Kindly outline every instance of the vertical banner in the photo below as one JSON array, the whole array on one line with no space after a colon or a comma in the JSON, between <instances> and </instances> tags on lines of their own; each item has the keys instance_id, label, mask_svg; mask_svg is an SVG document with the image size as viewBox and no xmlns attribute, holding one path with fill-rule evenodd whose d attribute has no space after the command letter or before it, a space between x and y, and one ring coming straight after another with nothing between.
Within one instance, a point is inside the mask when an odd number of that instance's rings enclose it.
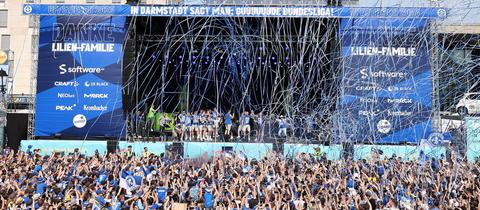
<instances>
[{"instance_id":1,"label":"vertical banner","mask_svg":"<svg viewBox=\"0 0 480 210\"><path fill-rule=\"evenodd\" d=\"M339 105L341 116L340 122L344 129L346 138L355 141L378 143L393 143L408 142L413 143L427 137L431 133L432 77L429 61L428 26L428 19L403 19L387 18L381 19L357 18L355 19L342 19L340 29L343 69L342 94Z\"/></svg>"},{"instance_id":2,"label":"vertical banner","mask_svg":"<svg viewBox=\"0 0 480 210\"><path fill-rule=\"evenodd\" d=\"M60 132L63 136L76 137L87 137L100 136L123 137L125 121L122 108L122 64L123 54L122 49L125 36L125 17L95 16L41 16L40 23L39 59L38 68L35 125L35 136L52 136Z\"/></svg>"}]
</instances>

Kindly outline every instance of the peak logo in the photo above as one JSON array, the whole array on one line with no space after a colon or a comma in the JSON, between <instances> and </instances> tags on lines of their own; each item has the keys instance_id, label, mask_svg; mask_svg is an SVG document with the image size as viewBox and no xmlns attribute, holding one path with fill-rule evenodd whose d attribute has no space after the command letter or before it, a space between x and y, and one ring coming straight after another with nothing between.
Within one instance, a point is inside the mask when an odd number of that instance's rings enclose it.
<instances>
[{"instance_id":1,"label":"peak logo","mask_svg":"<svg viewBox=\"0 0 480 210\"><path fill-rule=\"evenodd\" d=\"M84 94L84 98L99 99L104 99L108 98L108 94L97 94L92 93L88 94Z\"/></svg>"},{"instance_id":2,"label":"peak logo","mask_svg":"<svg viewBox=\"0 0 480 210\"><path fill-rule=\"evenodd\" d=\"M67 106L59 105L55 106L55 110L60 111L73 111L76 106L76 104L72 104L74 105Z\"/></svg>"},{"instance_id":3,"label":"peak logo","mask_svg":"<svg viewBox=\"0 0 480 210\"><path fill-rule=\"evenodd\" d=\"M91 68L79 66L73 67L66 67L66 64L62 64L58 67L61 75L66 74L74 73L79 74L89 74L87 73L99 74L101 73L106 69L102 68Z\"/></svg>"}]
</instances>

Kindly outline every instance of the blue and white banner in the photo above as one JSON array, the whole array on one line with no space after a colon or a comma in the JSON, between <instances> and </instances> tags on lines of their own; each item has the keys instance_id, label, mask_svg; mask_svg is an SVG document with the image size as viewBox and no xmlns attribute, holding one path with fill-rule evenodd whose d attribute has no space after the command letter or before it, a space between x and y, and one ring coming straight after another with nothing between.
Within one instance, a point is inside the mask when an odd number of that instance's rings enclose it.
<instances>
[{"instance_id":1,"label":"blue and white banner","mask_svg":"<svg viewBox=\"0 0 480 210\"><path fill-rule=\"evenodd\" d=\"M339 105L343 116L340 121L345 129L346 137L356 141L383 143L416 142L427 137L431 132L432 78L429 60L429 39L424 33L428 33L428 19L383 19L356 18L341 20L340 33L342 44L343 72L342 95Z\"/></svg>"},{"instance_id":2,"label":"blue and white banner","mask_svg":"<svg viewBox=\"0 0 480 210\"><path fill-rule=\"evenodd\" d=\"M122 64L123 54L122 50L125 37L125 17L95 16L42 16L40 20L40 32L35 124L35 136L52 136L58 133L70 137L80 137L103 136L120 137L124 135L124 128L125 122L122 107Z\"/></svg>"},{"instance_id":3,"label":"blue and white banner","mask_svg":"<svg viewBox=\"0 0 480 210\"><path fill-rule=\"evenodd\" d=\"M23 14L28 15L100 15L123 16L175 16L208 17L400 17L423 18L432 18L445 17L447 14L447 10L443 8L371 8L327 7L297 6L197 6L188 6L156 5L142 6L120 5L110 5L52 4L25 4L23 7Z\"/></svg>"}]
</instances>

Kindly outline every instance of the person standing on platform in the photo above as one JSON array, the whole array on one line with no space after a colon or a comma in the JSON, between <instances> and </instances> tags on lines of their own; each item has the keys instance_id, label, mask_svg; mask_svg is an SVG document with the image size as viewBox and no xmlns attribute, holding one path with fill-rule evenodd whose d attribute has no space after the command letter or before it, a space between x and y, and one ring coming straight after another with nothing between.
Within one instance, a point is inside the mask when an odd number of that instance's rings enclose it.
<instances>
[{"instance_id":1,"label":"person standing on platform","mask_svg":"<svg viewBox=\"0 0 480 210\"><path fill-rule=\"evenodd\" d=\"M281 137L287 137L287 131L288 125L287 121L283 115L280 115L280 118L278 119L277 120L279 128L278 132L278 136Z\"/></svg>"},{"instance_id":2,"label":"person standing on platform","mask_svg":"<svg viewBox=\"0 0 480 210\"><path fill-rule=\"evenodd\" d=\"M240 124L238 131L238 138L241 138L242 136L247 138L248 141L250 141L249 136L250 138L250 116L248 111L246 111L241 115L239 124Z\"/></svg>"},{"instance_id":3,"label":"person standing on platform","mask_svg":"<svg viewBox=\"0 0 480 210\"><path fill-rule=\"evenodd\" d=\"M184 131L183 140L186 141L191 141L191 138L193 134L192 121L192 114L187 112L185 116Z\"/></svg>"},{"instance_id":4,"label":"person standing on platform","mask_svg":"<svg viewBox=\"0 0 480 210\"><path fill-rule=\"evenodd\" d=\"M153 130L155 119L155 115L159 108L155 109L154 106L154 104L152 104L147 115L147 119L146 117L147 122L146 127L148 130L148 131L153 132Z\"/></svg>"},{"instance_id":5,"label":"person standing on platform","mask_svg":"<svg viewBox=\"0 0 480 210\"><path fill-rule=\"evenodd\" d=\"M234 115L229 111L224 115L225 131L225 137L230 139L230 141L233 137L232 133L231 132L232 126L232 122L234 118Z\"/></svg>"},{"instance_id":6,"label":"person standing on platform","mask_svg":"<svg viewBox=\"0 0 480 210\"><path fill-rule=\"evenodd\" d=\"M217 108L214 108L214 109L211 114L211 115L213 122L213 135L212 137L216 139L218 138L218 131L220 119L219 116L219 112L218 114Z\"/></svg>"},{"instance_id":7,"label":"person standing on platform","mask_svg":"<svg viewBox=\"0 0 480 210\"><path fill-rule=\"evenodd\" d=\"M257 136L256 141L260 141L263 142L264 132L265 120L263 114L263 112L259 112L259 114L257 116L257 122L256 120L257 128Z\"/></svg>"}]
</instances>

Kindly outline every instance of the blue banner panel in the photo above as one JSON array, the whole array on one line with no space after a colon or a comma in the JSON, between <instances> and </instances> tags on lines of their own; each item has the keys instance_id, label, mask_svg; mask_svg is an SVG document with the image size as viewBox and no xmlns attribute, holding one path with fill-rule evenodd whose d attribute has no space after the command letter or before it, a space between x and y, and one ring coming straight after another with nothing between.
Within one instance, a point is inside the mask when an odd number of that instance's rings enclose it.
<instances>
[{"instance_id":1,"label":"blue banner panel","mask_svg":"<svg viewBox=\"0 0 480 210\"><path fill-rule=\"evenodd\" d=\"M40 155L50 155L54 152L63 152L66 154L73 153L75 149L79 149L80 153L85 155L90 156L94 155L96 150L102 155L106 153L107 147L107 141L94 141L72 140L21 140L21 150L25 152L31 147L30 150L32 153L34 149L40 149Z\"/></svg>"},{"instance_id":2,"label":"blue banner panel","mask_svg":"<svg viewBox=\"0 0 480 210\"><path fill-rule=\"evenodd\" d=\"M178 16L201 17L400 17L423 18L432 18L445 17L447 14L447 10L443 8L368 8L328 7L288 6L186 6L177 6L167 5L163 6L157 5L141 6L119 5L85 5L77 4L73 5L69 4L25 4L23 7L23 14L28 15L96 15L127 16Z\"/></svg>"},{"instance_id":3,"label":"blue banner panel","mask_svg":"<svg viewBox=\"0 0 480 210\"><path fill-rule=\"evenodd\" d=\"M342 96L339 104L342 115L339 121L345 129L342 137L356 141L382 143L416 142L427 137L431 132L432 78L429 62L429 45L427 24L429 20L423 19L382 19L356 18L354 19L342 19L340 29L342 44L343 71Z\"/></svg>"},{"instance_id":4,"label":"blue banner panel","mask_svg":"<svg viewBox=\"0 0 480 210\"><path fill-rule=\"evenodd\" d=\"M70 137L78 137L103 136L120 137L124 136L124 128L125 122L122 107L122 64L123 54L122 49L125 36L125 17L93 16L41 16L40 21L40 32L35 123L35 136L52 136L58 133Z\"/></svg>"}]
</instances>

